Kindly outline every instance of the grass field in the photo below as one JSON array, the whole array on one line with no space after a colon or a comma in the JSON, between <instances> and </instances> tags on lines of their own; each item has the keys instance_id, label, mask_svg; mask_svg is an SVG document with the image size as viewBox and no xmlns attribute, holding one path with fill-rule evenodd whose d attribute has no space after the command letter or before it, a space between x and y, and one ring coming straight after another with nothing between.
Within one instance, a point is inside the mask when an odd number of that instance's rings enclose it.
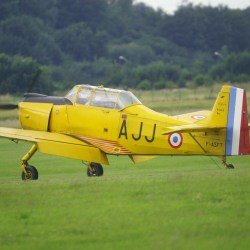
<instances>
[{"instance_id":1,"label":"grass field","mask_svg":"<svg viewBox=\"0 0 250 250\"><path fill-rule=\"evenodd\" d=\"M21 182L20 158L30 149L30 144L22 142L16 144L8 140L0 138L0 250L23 249L145 249L198 249L239 250L250 249L250 201L249 197L250 189L250 156L228 158L228 162L235 165L235 170L225 170L220 159L200 156L192 157L160 157L147 162L135 165L126 157L110 157L111 165L104 168L104 177L88 178L86 174L86 167L79 161L36 153L30 162L36 166L39 171L39 181ZM140 92L136 93L144 103L157 110L175 114L181 112L211 108L218 92L204 89L195 93L191 90L180 93L171 92ZM17 112L0 112L0 126L17 126ZM168 102L164 103L164 99L168 98Z\"/></svg>"},{"instance_id":2,"label":"grass field","mask_svg":"<svg viewBox=\"0 0 250 250\"><path fill-rule=\"evenodd\" d=\"M142 164L134 165L125 157L110 157L111 166L106 166L104 177L90 178L86 177L86 168L78 161L36 153L31 162L38 168L40 176L38 181L22 182L20 178L19 160L29 147L29 143L21 143L17 145L5 139L0 139L1 154L0 171L0 243L1 249L122 249L250 249L250 202L249 198L250 186L250 174L249 157L238 157L230 158L230 162L237 167L233 170L227 170L222 167L219 159L199 156L195 157L161 157Z\"/></svg>"}]
</instances>

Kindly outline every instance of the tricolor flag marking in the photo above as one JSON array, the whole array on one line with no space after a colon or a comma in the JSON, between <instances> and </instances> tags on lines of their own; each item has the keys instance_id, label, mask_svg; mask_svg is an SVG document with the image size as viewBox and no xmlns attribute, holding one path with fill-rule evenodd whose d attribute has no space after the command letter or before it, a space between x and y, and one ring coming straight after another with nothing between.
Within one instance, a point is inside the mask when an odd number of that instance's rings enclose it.
<instances>
[{"instance_id":1,"label":"tricolor flag marking","mask_svg":"<svg viewBox=\"0 0 250 250\"><path fill-rule=\"evenodd\" d=\"M236 88L231 86L230 91L230 96L228 112L227 132L226 145L226 155L238 155L243 153L241 152L240 151L240 146L242 135L240 134L244 132L244 125L245 127L242 117L244 107L242 106L247 105L243 101L245 97L243 89Z\"/></svg>"}]
</instances>

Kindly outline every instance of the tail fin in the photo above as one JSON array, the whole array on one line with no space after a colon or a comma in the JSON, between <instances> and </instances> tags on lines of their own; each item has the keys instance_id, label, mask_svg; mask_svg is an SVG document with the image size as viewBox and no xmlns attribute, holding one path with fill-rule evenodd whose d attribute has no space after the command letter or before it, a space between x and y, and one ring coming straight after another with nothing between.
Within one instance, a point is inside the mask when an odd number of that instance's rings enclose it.
<instances>
[{"instance_id":1,"label":"tail fin","mask_svg":"<svg viewBox=\"0 0 250 250\"><path fill-rule=\"evenodd\" d=\"M210 123L213 127L226 127L226 148L225 155L239 155L250 154L250 146L248 124L248 115L247 108L246 91L242 89L231 86L223 86L221 91L218 96L212 111Z\"/></svg>"}]
</instances>

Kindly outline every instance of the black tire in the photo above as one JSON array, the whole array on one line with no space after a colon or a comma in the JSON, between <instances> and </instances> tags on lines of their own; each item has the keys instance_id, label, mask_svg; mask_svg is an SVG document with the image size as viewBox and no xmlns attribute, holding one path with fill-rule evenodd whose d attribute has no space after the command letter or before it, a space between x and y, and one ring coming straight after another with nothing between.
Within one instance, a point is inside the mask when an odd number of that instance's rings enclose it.
<instances>
[{"instance_id":1,"label":"black tire","mask_svg":"<svg viewBox=\"0 0 250 250\"><path fill-rule=\"evenodd\" d=\"M102 165L98 163L92 163L94 162L90 163L90 168L91 166L92 170L89 168L87 168L87 176L90 177L102 176L103 174L103 169Z\"/></svg>"},{"instance_id":2,"label":"black tire","mask_svg":"<svg viewBox=\"0 0 250 250\"><path fill-rule=\"evenodd\" d=\"M28 165L25 167L27 174L24 173L24 171L22 171L22 176L21 174L22 180L37 180L38 178L38 173L37 169L33 166Z\"/></svg>"},{"instance_id":3,"label":"black tire","mask_svg":"<svg viewBox=\"0 0 250 250\"><path fill-rule=\"evenodd\" d=\"M227 164L227 168L230 169L234 169L234 165L232 164Z\"/></svg>"}]
</instances>

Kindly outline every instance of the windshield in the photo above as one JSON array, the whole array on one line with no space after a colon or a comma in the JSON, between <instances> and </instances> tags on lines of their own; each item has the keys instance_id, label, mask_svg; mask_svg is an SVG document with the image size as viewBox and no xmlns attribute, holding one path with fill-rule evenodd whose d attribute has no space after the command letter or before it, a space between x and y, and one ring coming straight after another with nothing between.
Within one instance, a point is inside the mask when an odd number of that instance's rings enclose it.
<instances>
[{"instance_id":1,"label":"windshield","mask_svg":"<svg viewBox=\"0 0 250 250\"><path fill-rule=\"evenodd\" d=\"M70 99L73 103L74 100L76 104L86 105L91 106L108 108L113 109L122 109L128 106L135 104L141 104L141 103L131 92L127 91L98 87L86 85L78 85L78 89L77 87L72 89L66 96L66 98Z\"/></svg>"},{"instance_id":2,"label":"windshield","mask_svg":"<svg viewBox=\"0 0 250 250\"><path fill-rule=\"evenodd\" d=\"M65 98L69 99L73 104L77 93L77 89L78 89L76 85L75 87L72 88L74 89L72 89L66 94Z\"/></svg>"},{"instance_id":3,"label":"windshield","mask_svg":"<svg viewBox=\"0 0 250 250\"><path fill-rule=\"evenodd\" d=\"M126 107L133 104L141 104L141 102L130 92L127 91L125 92L120 93L118 100L119 105L124 108L125 107Z\"/></svg>"}]
</instances>

